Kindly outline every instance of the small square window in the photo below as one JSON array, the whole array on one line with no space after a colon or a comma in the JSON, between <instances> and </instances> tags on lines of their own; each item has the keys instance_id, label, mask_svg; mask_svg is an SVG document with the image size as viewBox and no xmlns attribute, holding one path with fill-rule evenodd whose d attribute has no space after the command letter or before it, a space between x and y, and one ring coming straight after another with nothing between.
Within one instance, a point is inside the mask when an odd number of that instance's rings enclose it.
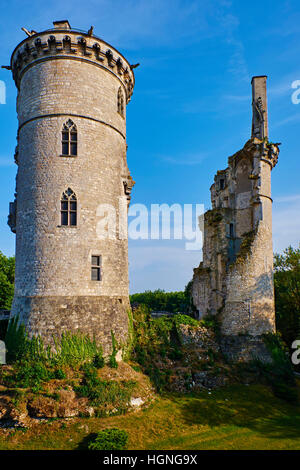
<instances>
[{"instance_id":1,"label":"small square window","mask_svg":"<svg viewBox=\"0 0 300 470\"><path fill-rule=\"evenodd\" d=\"M91 260L91 280L98 281L102 280L101 279L101 256L96 255L92 255Z\"/></svg>"},{"instance_id":2,"label":"small square window","mask_svg":"<svg viewBox=\"0 0 300 470\"><path fill-rule=\"evenodd\" d=\"M94 256L93 254L92 259L92 265L94 265L99 266L100 264L100 256Z\"/></svg>"},{"instance_id":3,"label":"small square window","mask_svg":"<svg viewBox=\"0 0 300 470\"><path fill-rule=\"evenodd\" d=\"M92 267L92 272L91 270L92 274L91 279L95 281L100 281L100 268Z\"/></svg>"}]
</instances>

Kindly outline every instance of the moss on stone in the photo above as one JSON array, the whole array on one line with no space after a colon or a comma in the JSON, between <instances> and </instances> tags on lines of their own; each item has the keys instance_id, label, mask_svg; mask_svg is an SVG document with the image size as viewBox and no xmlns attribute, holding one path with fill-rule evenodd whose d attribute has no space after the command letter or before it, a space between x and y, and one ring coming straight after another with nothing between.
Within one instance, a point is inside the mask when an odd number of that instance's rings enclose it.
<instances>
[{"instance_id":1,"label":"moss on stone","mask_svg":"<svg viewBox=\"0 0 300 470\"><path fill-rule=\"evenodd\" d=\"M251 231L247 232L242 235L242 242L240 246L240 249L238 253L236 258L236 262L241 262L245 260L247 256L250 252L251 247L254 241L256 233L256 229Z\"/></svg>"},{"instance_id":2,"label":"moss on stone","mask_svg":"<svg viewBox=\"0 0 300 470\"><path fill-rule=\"evenodd\" d=\"M205 215L208 222L208 223L213 225L218 224L223 220L223 217L219 210L213 209L208 211L207 211Z\"/></svg>"}]
</instances>

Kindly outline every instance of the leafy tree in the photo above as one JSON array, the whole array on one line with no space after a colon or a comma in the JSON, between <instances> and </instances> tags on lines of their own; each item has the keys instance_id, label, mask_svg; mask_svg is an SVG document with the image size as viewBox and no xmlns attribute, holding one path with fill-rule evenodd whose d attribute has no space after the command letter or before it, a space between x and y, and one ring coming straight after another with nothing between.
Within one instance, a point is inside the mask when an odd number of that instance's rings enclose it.
<instances>
[{"instance_id":1,"label":"leafy tree","mask_svg":"<svg viewBox=\"0 0 300 470\"><path fill-rule=\"evenodd\" d=\"M171 292L166 292L160 289L153 291L148 290L142 293L137 293L130 296L130 300L132 305L139 305L143 304L153 311L164 311L172 313L182 312L189 313L191 308L190 295L190 291L186 289L185 291Z\"/></svg>"},{"instance_id":2,"label":"leafy tree","mask_svg":"<svg viewBox=\"0 0 300 470\"><path fill-rule=\"evenodd\" d=\"M295 339L300 338L300 244L298 248L293 248L290 246L284 250L283 254L275 254L274 259L274 275L275 297L276 323L278 328L284 340L289 347Z\"/></svg>"},{"instance_id":3,"label":"leafy tree","mask_svg":"<svg viewBox=\"0 0 300 470\"><path fill-rule=\"evenodd\" d=\"M10 310L14 292L15 261L15 257L6 257L0 250L0 308Z\"/></svg>"}]
</instances>

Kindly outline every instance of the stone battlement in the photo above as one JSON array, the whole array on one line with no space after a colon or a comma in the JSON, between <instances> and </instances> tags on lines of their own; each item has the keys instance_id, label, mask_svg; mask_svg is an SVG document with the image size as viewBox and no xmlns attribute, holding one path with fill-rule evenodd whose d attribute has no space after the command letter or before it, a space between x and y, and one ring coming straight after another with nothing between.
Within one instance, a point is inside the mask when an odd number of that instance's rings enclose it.
<instances>
[{"instance_id":1,"label":"stone battlement","mask_svg":"<svg viewBox=\"0 0 300 470\"><path fill-rule=\"evenodd\" d=\"M59 59L66 59L78 61L83 61L105 69L118 78L125 88L127 104L130 101L133 91L135 81L133 71L130 64L117 50L101 39L93 35L92 32L87 33L76 30L69 29L66 24L61 23L63 27L57 27L39 33L32 31L31 35L22 41L14 50L11 57L11 67L16 85L19 89L21 79L24 73L32 66L48 60Z\"/></svg>"}]
</instances>

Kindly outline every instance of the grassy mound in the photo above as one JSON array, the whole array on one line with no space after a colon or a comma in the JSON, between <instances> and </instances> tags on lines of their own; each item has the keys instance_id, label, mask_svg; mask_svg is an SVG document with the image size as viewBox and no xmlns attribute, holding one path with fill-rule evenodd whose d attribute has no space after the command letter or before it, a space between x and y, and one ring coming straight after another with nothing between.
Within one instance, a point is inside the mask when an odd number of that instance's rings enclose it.
<instances>
[{"instance_id":1,"label":"grassy mound","mask_svg":"<svg viewBox=\"0 0 300 470\"><path fill-rule=\"evenodd\" d=\"M38 418L50 419L77 416L107 416L124 413L128 410L135 409L151 400L153 393L148 379L127 364L119 365L116 360L116 348L114 347L111 356L105 359L102 354L102 348L88 337L80 334L63 334L60 339L54 339L55 348L46 347L41 338L35 337L29 339L22 325L18 325L17 319L10 322L6 336L6 343L9 352L8 357L10 365L0 367L0 420L8 425L21 426L32 425L32 420Z\"/></svg>"},{"instance_id":2,"label":"grassy mound","mask_svg":"<svg viewBox=\"0 0 300 470\"><path fill-rule=\"evenodd\" d=\"M233 385L220 388L214 391L205 391L187 394L163 394L148 408L133 413L103 418L92 417L88 418L74 417L64 420L50 420L41 426L38 422L28 429L0 429L0 449L37 449L60 449L65 450L86 449L91 440L101 431L116 428L126 431L128 435L127 449L188 450L198 449L259 450L282 450L300 449L300 405L291 405L274 396L270 388L262 385Z\"/></svg>"}]
</instances>

